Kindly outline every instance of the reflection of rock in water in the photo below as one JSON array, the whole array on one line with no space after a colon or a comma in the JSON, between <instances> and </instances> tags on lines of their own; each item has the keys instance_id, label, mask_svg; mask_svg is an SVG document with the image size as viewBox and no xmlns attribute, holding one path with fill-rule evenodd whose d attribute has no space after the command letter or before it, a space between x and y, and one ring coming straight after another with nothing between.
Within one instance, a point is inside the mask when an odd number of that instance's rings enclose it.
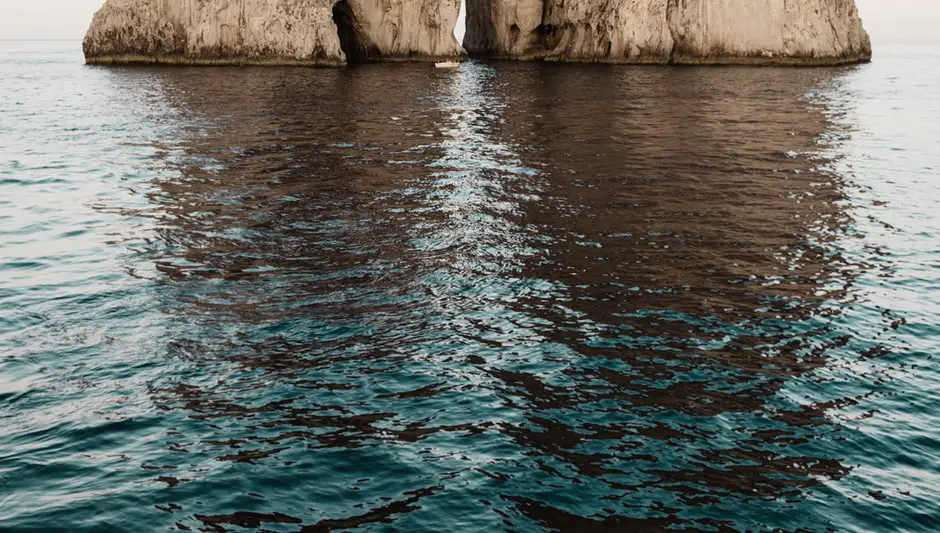
<instances>
[{"instance_id":1,"label":"reflection of rock in water","mask_svg":"<svg viewBox=\"0 0 940 533\"><path fill-rule=\"evenodd\" d=\"M827 363L826 350L843 342L826 316L851 282L826 243L841 222L839 182L806 156L827 126L824 115L802 96L837 72L657 69L624 71L577 67L565 73L540 65L470 65L453 75L409 67L332 72L221 70L195 76L184 71L162 72L167 99L201 127L180 142L179 175L154 185L162 233L151 251L168 313L181 326L168 342L188 370L153 386L154 401L176 422L163 455L147 463L176 467L172 477L190 490L172 501L212 531L235 525L317 524L326 531L386 522L408 531L459 520L470 529L661 530L665 527L740 530L761 509L767 526L788 529L824 522L805 502L818 485L848 472L824 444L844 434L826 415L840 403L800 405L788 391ZM232 499L204 514L187 495L221 488L262 494L268 500ZM303 486L303 499L281 486Z\"/></svg>"},{"instance_id":2,"label":"reflection of rock in water","mask_svg":"<svg viewBox=\"0 0 940 533\"><path fill-rule=\"evenodd\" d=\"M775 70L716 70L705 72L665 69L625 72L588 68L576 76L532 76L505 113L518 144L540 146L535 158L551 172L542 201L527 205L527 216L547 244L542 261L530 264L524 275L555 282L554 306L537 296L524 304L544 320L543 336L577 351L585 361L566 370L566 387L556 387L527 372L498 374L519 396L518 404L532 406L532 429L516 429L517 441L548 456L561 456L581 473L621 479L610 486L630 491L669 488L684 505L713 504L722 494L743 497L799 497L798 489L841 477L848 470L834 458L803 456L788 446L834 431L825 421L826 404L784 410L777 394L789 379L826 364L826 351L844 344L818 316L827 312L826 299L838 298L851 282L825 244L842 221L838 178L814 168L821 163L806 156L827 126L824 115L803 97L828 73ZM577 422L586 405L626 409L643 419L630 424ZM578 526L578 520L541 502L527 502L521 508L554 525Z\"/></svg>"},{"instance_id":3,"label":"reflection of rock in water","mask_svg":"<svg viewBox=\"0 0 940 533\"><path fill-rule=\"evenodd\" d=\"M676 313L716 315L730 321L742 314L801 318L805 305L793 306L795 299L808 304L826 299L815 294L832 270L824 257L826 239L843 217L835 203L841 198L836 177L815 169L822 162L812 160L816 140L827 125L821 112L803 99L803 93L815 84L820 72L779 70L718 70L702 73L673 68L635 73L592 70L575 77L552 77L552 83L534 83L535 101L507 107L507 123L522 124L518 129L521 144L545 139L538 156L556 177L555 203L563 199L563 213L553 207L528 214L566 232L552 237L549 268L557 278L573 277L570 289L578 294L571 304L602 322L618 321L654 301ZM589 98L601 98L610 110L585 121L579 108L592 104L569 96L588 93L590 87L599 87ZM581 276L605 283L578 287L574 281Z\"/></svg>"}]
</instances>

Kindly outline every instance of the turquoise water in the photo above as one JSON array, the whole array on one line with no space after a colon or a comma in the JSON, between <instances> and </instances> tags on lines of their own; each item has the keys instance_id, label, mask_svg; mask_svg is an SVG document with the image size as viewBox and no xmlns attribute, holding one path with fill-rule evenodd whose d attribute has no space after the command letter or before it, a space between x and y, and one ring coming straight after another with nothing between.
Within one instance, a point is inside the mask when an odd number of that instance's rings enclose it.
<instances>
[{"instance_id":1,"label":"turquoise water","mask_svg":"<svg viewBox=\"0 0 940 533\"><path fill-rule=\"evenodd\" d=\"M940 46L925 44L882 46L872 65L832 69L646 68L471 62L454 72L417 65L368 65L341 70L83 67L77 43L1 42L0 47L0 528L3 532L318 531L673 531L930 532L940 530L940 178Z\"/></svg>"}]
</instances>

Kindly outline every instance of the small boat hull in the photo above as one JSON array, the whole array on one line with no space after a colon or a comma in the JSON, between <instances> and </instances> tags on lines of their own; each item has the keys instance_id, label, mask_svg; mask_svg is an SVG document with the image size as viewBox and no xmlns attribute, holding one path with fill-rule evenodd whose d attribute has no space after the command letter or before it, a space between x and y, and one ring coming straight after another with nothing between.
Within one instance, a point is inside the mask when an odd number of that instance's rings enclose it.
<instances>
[{"instance_id":1,"label":"small boat hull","mask_svg":"<svg viewBox=\"0 0 940 533\"><path fill-rule=\"evenodd\" d=\"M435 67L438 68L456 68L460 66L459 62L448 61L446 62L439 62L435 63Z\"/></svg>"}]
</instances>

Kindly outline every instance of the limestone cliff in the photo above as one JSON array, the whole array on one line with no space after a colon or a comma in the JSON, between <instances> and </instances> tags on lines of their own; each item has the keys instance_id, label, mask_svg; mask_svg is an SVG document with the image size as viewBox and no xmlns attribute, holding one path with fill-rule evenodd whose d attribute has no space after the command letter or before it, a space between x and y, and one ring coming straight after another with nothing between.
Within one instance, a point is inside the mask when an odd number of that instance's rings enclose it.
<instances>
[{"instance_id":1,"label":"limestone cliff","mask_svg":"<svg viewBox=\"0 0 940 533\"><path fill-rule=\"evenodd\" d=\"M468 20L464 46L472 55L508 58L617 63L744 64L836 64L866 61L871 58L871 46L853 0L468 0Z\"/></svg>"},{"instance_id":2,"label":"limestone cliff","mask_svg":"<svg viewBox=\"0 0 940 533\"><path fill-rule=\"evenodd\" d=\"M429 60L458 57L464 53L452 33L459 11L459 0L283 0L108 0L94 17L83 44L86 61L92 63L254 64L343 65L349 60Z\"/></svg>"},{"instance_id":3,"label":"limestone cliff","mask_svg":"<svg viewBox=\"0 0 940 533\"><path fill-rule=\"evenodd\" d=\"M349 9L357 34L359 60L427 60L450 59L466 54L454 36L454 30L459 13L461 0L343 0L337 4L338 8ZM343 37L343 29L340 24L340 33Z\"/></svg>"}]
</instances>

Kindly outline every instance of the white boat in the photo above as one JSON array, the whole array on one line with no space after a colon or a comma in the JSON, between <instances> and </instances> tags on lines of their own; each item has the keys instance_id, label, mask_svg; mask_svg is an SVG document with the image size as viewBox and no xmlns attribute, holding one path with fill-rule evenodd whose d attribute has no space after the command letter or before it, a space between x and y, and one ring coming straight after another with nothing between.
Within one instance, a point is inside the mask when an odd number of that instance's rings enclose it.
<instances>
[{"instance_id":1,"label":"white boat","mask_svg":"<svg viewBox=\"0 0 940 533\"><path fill-rule=\"evenodd\" d=\"M435 65L436 68L456 68L460 66L460 62L451 61L448 61L444 62L436 62Z\"/></svg>"}]
</instances>

